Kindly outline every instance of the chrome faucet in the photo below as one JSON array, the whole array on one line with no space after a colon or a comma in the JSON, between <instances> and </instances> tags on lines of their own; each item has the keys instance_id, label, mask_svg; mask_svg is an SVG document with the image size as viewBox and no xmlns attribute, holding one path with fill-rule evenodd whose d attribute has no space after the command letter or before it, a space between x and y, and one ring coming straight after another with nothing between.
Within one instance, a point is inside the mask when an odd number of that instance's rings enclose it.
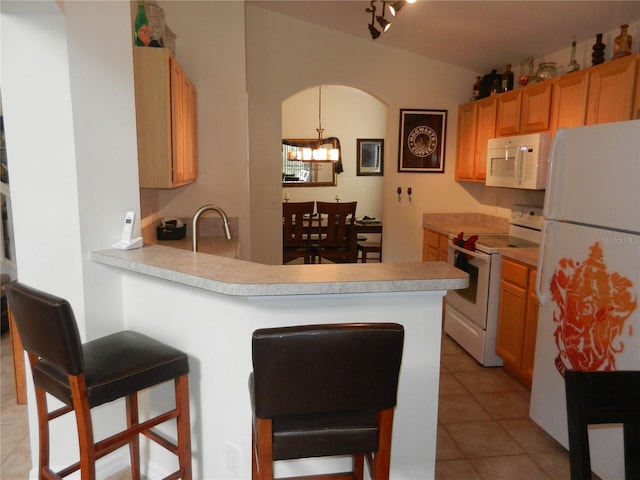
<instances>
[{"instance_id":1,"label":"chrome faucet","mask_svg":"<svg viewBox=\"0 0 640 480\"><path fill-rule=\"evenodd\" d=\"M204 212L209 211L214 211L218 213L222 219L226 239L230 241L231 237L227 216L223 209L216 205L209 204L201 207L197 210L193 217L192 232L193 238L192 242L193 246L193 252L197 252L197 241L198 237L197 232L197 225L199 218Z\"/></svg>"}]
</instances>

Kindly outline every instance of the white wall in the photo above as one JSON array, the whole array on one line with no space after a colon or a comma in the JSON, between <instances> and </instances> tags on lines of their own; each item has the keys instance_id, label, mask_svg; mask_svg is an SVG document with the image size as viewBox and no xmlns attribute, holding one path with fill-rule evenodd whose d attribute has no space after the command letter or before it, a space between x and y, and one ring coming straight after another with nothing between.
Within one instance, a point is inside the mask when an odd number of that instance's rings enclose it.
<instances>
[{"instance_id":1,"label":"white wall","mask_svg":"<svg viewBox=\"0 0 640 480\"><path fill-rule=\"evenodd\" d=\"M107 247L119 238L125 210L138 210L139 203L136 148L129 4L124 2L68 2L64 17L54 2L20 2L2 1L1 23L3 108L10 168L18 275L23 282L68 299L74 308L81 337L89 339L121 329L123 325L120 278L88 262L88 251ZM74 460L75 429L73 417L55 422L52 445L55 467ZM101 436L113 422L108 408L98 415L94 429ZM30 400L32 458L37 461L37 428L34 424L34 402Z\"/></svg>"},{"instance_id":2,"label":"white wall","mask_svg":"<svg viewBox=\"0 0 640 480\"><path fill-rule=\"evenodd\" d=\"M390 48L367 39L359 39L265 10L255 5L247 5L247 70L249 97L251 184L251 212L253 232L260 232L260 238L252 241L252 259L267 263L277 263L280 253L279 210L269 208L269 198L281 198L279 162L269 161L278 156L279 148L280 103L294 93L319 84L347 85L365 91L387 105L386 158L383 199L385 261L402 261L421 260L422 214L428 212L469 210L470 205L477 210L477 201L465 188L452 179L455 154L455 129L457 105L468 99L468 92L476 73ZM445 174L419 174L397 173L397 164L399 112L401 108L445 109L449 111L447 130ZM295 76L280 67L282 59L295 58L299 64ZM413 202L409 203L406 196L398 203L396 192L397 186L413 188Z\"/></svg>"},{"instance_id":3,"label":"white wall","mask_svg":"<svg viewBox=\"0 0 640 480\"><path fill-rule=\"evenodd\" d=\"M356 215L382 218L382 196L383 178L379 176L357 176L357 138L384 138L386 131L387 110L385 105L365 92L349 87L330 85L322 85L322 125L324 129L323 138L337 136L341 144L343 172L337 175L337 187L284 187L283 192L290 194L290 201L334 201L338 193L342 202L358 201ZM314 87L295 94L282 102L282 138L317 138L318 118L318 88ZM389 159L385 158L386 168L390 168Z\"/></svg>"},{"instance_id":4,"label":"white wall","mask_svg":"<svg viewBox=\"0 0 640 480\"><path fill-rule=\"evenodd\" d=\"M247 130L247 101L245 59L244 1L201 1L197 0L175 1L160 0L158 4L165 10L166 22L177 36L176 47L176 58L196 87L198 96L198 127L199 177L197 183L174 190L158 191L160 217L191 217L200 206L210 203L219 204L228 215L239 219L239 232L232 232L240 235L240 258L249 259L250 222L249 201L249 176Z\"/></svg>"}]
</instances>

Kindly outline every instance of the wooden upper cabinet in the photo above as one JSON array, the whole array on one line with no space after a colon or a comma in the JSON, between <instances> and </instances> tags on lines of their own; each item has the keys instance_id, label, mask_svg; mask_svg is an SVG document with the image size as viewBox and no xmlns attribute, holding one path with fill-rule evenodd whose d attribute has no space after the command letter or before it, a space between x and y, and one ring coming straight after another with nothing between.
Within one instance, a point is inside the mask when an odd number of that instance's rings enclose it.
<instances>
[{"instance_id":1,"label":"wooden upper cabinet","mask_svg":"<svg viewBox=\"0 0 640 480\"><path fill-rule=\"evenodd\" d=\"M134 68L138 149L139 178L140 188L152 188L167 189L179 187L196 181L198 172L197 127L197 97L195 87L182 70L169 49L136 47L134 51Z\"/></svg>"},{"instance_id":2,"label":"wooden upper cabinet","mask_svg":"<svg viewBox=\"0 0 640 480\"><path fill-rule=\"evenodd\" d=\"M501 136L508 136L529 133L548 131L550 127L550 116L551 106L552 84L549 80L541 83L504 93L497 96L497 116L496 135Z\"/></svg>"},{"instance_id":3,"label":"wooden upper cabinet","mask_svg":"<svg viewBox=\"0 0 640 480\"><path fill-rule=\"evenodd\" d=\"M475 152L476 117L477 107L476 103L461 104L458 108L456 161L455 174L456 180L473 180L473 168Z\"/></svg>"},{"instance_id":4,"label":"wooden upper cabinet","mask_svg":"<svg viewBox=\"0 0 640 480\"><path fill-rule=\"evenodd\" d=\"M638 80L637 76L639 55L632 55L598 65L589 69L590 73L586 123L589 125L630 120L635 118L634 104Z\"/></svg>"},{"instance_id":5,"label":"wooden upper cabinet","mask_svg":"<svg viewBox=\"0 0 640 480\"><path fill-rule=\"evenodd\" d=\"M521 93L522 89L517 89L496 96L497 100L497 109L496 132L497 136L509 136L518 134L520 131Z\"/></svg>"},{"instance_id":6,"label":"wooden upper cabinet","mask_svg":"<svg viewBox=\"0 0 640 480\"><path fill-rule=\"evenodd\" d=\"M530 133L547 131L550 127L550 120L552 91L553 85L549 80L541 83L521 89L521 104L520 133Z\"/></svg>"},{"instance_id":7,"label":"wooden upper cabinet","mask_svg":"<svg viewBox=\"0 0 640 480\"><path fill-rule=\"evenodd\" d=\"M491 97L477 101L477 108L475 144L474 179L482 181L486 180L486 168L487 148L488 140L496 137L496 126L497 104L496 97Z\"/></svg>"},{"instance_id":8,"label":"wooden upper cabinet","mask_svg":"<svg viewBox=\"0 0 640 480\"><path fill-rule=\"evenodd\" d=\"M589 70L583 70L557 77L553 82L553 102L551 110L551 126L553 131L559 128L583 126L586 122L586 117L589 81Z\"/></svg>"},{"instance_id":9,"label":"wooden upper cabinet","mask_svg":"<svg viewBox=\"0 0 640 480\"><path fill-rule=\"evenodd\" d=\"M486 156L488 139L495 137L496 110L496 97L489 97L475 102L460 105L458 111L458 125L456 170L455 179L461 181L469 181L484 182L486 175Z\"/></svg>"}]
</instances>

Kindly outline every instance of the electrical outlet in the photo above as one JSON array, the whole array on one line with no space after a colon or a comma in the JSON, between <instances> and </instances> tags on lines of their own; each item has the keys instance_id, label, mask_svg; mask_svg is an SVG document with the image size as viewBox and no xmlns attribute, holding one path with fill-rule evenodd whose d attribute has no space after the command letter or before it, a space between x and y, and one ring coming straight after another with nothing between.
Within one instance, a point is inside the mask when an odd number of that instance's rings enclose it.
<instances>
[{"instance_id":1,"label":"electrical outlet","mask_svg":"<svg viewBox=\"0 0 640 480\"><path fill-rule=\"evenodd\" d=\"M240 478L241 472L241 452L239 448L232 443L228 442L226 446L227 462L227 468L230 473L236 478Z\"/></svg>"}]
</instances>

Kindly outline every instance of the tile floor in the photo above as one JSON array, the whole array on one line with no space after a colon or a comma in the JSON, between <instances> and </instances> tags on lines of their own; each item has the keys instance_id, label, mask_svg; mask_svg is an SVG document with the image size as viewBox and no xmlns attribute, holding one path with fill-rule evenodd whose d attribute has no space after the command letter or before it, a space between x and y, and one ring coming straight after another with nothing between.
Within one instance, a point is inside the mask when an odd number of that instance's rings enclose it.
<instances>
[{"instance_id":1,"label":"tile floor","mask_svg":"<svg viewBox=\"0 0 640 480\"><path fill-rule=\"evenodd\" d=\"M567 452L528 418L529 392L499 368L482 368L453 341L445 335L442 344L442 355L436 473L436 480L570 480ZM30 449L28 435L26 406L16 404L9 336L5 333L1 340L1 405L0 418L1 440L0 449L1 455L0 478L10 480L27 479L30 468ZM108 480L127 480L129 472L125 471Z\"/></svg>"},{"instance_id":2,"label":"tile floor","mask_svg":"<svg viewBox=\"0 0 640 480\"><path fill-rule=\"evenodd\" d=\"M528 416L530 393L499 367L483 368L448 336L443 335L442 348L436 460L436 480L570 480L568 453L564 448L535 424Z\"/></svg>"}]
</instances>

